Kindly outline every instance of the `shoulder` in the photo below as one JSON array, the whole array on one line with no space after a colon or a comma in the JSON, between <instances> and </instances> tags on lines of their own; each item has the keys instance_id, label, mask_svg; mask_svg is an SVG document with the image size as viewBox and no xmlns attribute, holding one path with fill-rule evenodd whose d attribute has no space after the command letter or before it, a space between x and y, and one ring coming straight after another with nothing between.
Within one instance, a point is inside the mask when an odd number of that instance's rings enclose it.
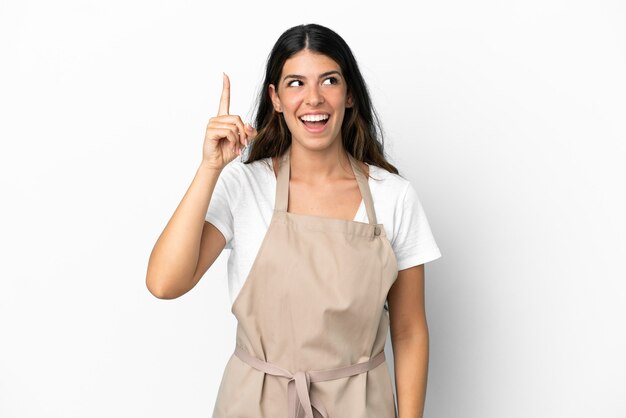
<instances>
[{"instance_id":1,"label":"shoulder","mask_svg":"<svg viewBox=\"0 0 626 418\"><path fill-rule=\"evenodd\" d=\"M227 195L234 208L243 200L247 200L261 198L266 194L271 192L273 172L271 166L271 162L270 158L265 158L249 163L245 163L239 156L226 165L220 174L219 184L218 188Z\"/></svg>"},{"instance_id":2,"label":"shoulder","mask_svg":"<svg viewBox=\"0 0 626 418\"><path fill-rule=\"evenodd\" d=\"M369 184L373 195L377 194L385 198L385 200L391 200L395 202L401 201L404 197L409 189L412 187L410 181L399 175L377 166L368 164L369 170Z\"/></svg>"}]
</instances>

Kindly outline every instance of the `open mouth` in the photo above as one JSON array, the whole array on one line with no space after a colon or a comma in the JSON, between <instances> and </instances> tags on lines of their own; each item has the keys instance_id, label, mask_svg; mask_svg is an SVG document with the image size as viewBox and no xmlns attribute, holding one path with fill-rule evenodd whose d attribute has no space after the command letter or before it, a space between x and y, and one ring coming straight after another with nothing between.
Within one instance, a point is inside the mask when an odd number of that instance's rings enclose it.
<instances>
[{"instance_id":1,"label":"open mouth","mask_svg":"<svg viewBox=\"0 0 626 418\"><path fill-rule=\"evenodd\" d=\"M324 129L329 120L330 116L329 114L310 114L308 115L304 115L299 118L303 124L309 131L314 132L318 132Z\"/></svg>"}]
</instances>

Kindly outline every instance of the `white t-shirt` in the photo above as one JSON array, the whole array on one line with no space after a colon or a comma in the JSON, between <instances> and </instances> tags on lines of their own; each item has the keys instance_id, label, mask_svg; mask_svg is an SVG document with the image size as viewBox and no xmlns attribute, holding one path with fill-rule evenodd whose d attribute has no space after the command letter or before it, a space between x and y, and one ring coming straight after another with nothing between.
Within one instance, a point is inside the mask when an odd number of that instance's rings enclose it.
<instances>
[{"instance_id":1,"label":"white t-shirt","mask_svg":"<svg viewBox=\"0 0 626 418\"><path fill-rule=\"evenodd\" d=\"M228 274L228 284L231 304L234 302L248 275L270 223L274 208L276 188L276 180L270 156L246 165L239 156L224 167L220 174L213 192L205 219L216 227L224 235L226 242L225 249L230 250L227 266ZM378 223L383 225L396 257L399 271L440 258L441 254L432 234L429 224L415 189L409 181L380 167L368 164L370 177L368 181L373 200ZM369 223L364 203L362 200L354 221Z\"/></svg>"}]
</instances>

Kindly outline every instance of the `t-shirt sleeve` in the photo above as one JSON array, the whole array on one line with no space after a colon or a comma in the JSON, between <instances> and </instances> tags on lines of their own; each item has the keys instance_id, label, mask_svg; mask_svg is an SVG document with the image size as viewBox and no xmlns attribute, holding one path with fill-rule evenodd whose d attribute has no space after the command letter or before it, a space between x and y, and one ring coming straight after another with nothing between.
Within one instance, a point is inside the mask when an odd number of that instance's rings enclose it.
<instances>
[{"instance_id":1,"label":"t-shirt sleeve","mask_svg":"<svg viewBox=\"0 0 626 418\"><path fill-rule=\"evenodd\" d=\"M205 220L215 226L223 235L226 241L224 249L232 249L232 241L234 234L234 219L233 214L237 196L237 192L240 188L239 183L240 180L237 175L237 171L235 165L239 162L235 160L230 162L223 168L217 181L211 197L206 215Z\"/></svg>"},{"instance_id":2,"label":"t-shirt sleeve","mask_svg":"<svg viewBox=\"0 0 626 418\"><path fill-rule=\"evenodd\" d=\"M393 241L391 243L396 255L398 271L429 262L441 257L441 253L436 243L426 216L416 191L411 183L407 182L404 194L396 206L395 212L394 233Z\"/></svg>"}]
</instances>

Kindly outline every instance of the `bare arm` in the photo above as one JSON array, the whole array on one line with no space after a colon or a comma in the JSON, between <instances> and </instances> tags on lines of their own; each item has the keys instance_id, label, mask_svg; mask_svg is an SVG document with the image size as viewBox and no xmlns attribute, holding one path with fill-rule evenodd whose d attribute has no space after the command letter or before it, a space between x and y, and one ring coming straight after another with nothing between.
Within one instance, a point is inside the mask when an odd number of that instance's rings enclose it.
<instances>
[{"instance_id":1,"label":"bare arm","mask_svg":"<svg viewBox=\"0 0 626 418\"><path fill-rule=\"evenodd\" d=\"M398 276L388 295L391 335L394 358L394 366L399 418L422 418L425 400L428 370L429 348L429 337L424 304L424 264L399 271Z\"/></svg>"},{"instance_id":2,"label":"bare arm","mask_svg":"<svg viewBox=\"0 0 626 418\"><path fill-rule=\"evenodd\" d=\"M230 93L230 81L224 73L222 94L220 101L218 116L211 118L207 127L203 148L203 159L190 186L157 241L149 257L146 279L146 286L153 295L162 299L171 299L179 297L193 288L219 255L225 246L225 239L219 230L205 220L211 197L220 174L226 164L230 163L237 155L241 155L241 146L257 134L255 129L244 125L239 116L229 115Z\"/></svg>"},{"instance_id":3,"label":"bare arm","mask_svg":"<svg viewBox=\"0 0 626 418\"><path fill-rule=\"evenodd\" d=\"M149 260L146 279L146 284L150 292L158 298L169 299L179 297L193 288L219 255L225 246L225 239L219 230L204 220L213 191L221 170L209 167L201 163L191 184L177 208L158 239L151 253Z\"/></svg>"}]
</instances>

